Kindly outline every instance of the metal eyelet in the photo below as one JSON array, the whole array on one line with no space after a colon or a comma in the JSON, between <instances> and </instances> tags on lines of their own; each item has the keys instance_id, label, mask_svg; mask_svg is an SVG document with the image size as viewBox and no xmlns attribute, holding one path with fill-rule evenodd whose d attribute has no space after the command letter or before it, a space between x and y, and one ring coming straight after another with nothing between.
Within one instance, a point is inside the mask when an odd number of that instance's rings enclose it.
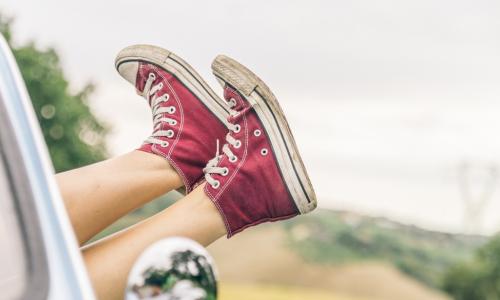
<instances>
[{"instance_id":1,"label":"metal eyelet","mask_svg":"<svg viewBox=\"0 0 500 300\"><path fill-rule=\"evenodd\" d=\"M233 132L238 133L240 132L241 128L241 127L238 123L237 125L236 123L235 128Z\"/></svg>"},{"instance_id":2,"label":"metal eyelet","mask_svg":"<svg viewBox=\"0 0 500 300\"><path fill-rule=\"evenodd\" d=\"M229 160L229 161L233 163L237 161L238 160L237 156L232 156L234 157L230 157Z\"/></svg>"},{"instance_id":3,"label":"metal eyelet","mask_svg":"<svg viewBox=\"0 0 500 300\"><path fill-rule=\"evenodd\" d=\"M173 126L177 124L177 121L176 120L172 120L168 123Z\"/></svg>"},{"instance_id":4,"label":"metal eyelet","mask_svg":"<svg viewBox=\"0 0 500 300\"><path fill-rule=\"evenodd\" d=\"M169 129L170 130L167 130L166 134L168 135L166 135L168 138L172 138L174 135L174 131Z\"/></svg>"},{"instance_id":5,"label":"metal eyelet","mask_svg":"<svg viewBox=\"0 0 500 300\"><path fill-rule=\"evenodd\" d=\"M171 106L170 105L168 113L171 114L175 113L176 109L175 107Z\"/></svg>"},{"instance_id":6,"label":"metal eyelet","mask_svg":"<svg viewBox=\"0 0 500 300\"><path fill-rule=\"evenodd\" d=\"M148 77L153 80L157 79L156 78L156 75L153 73L149 73Z\"/></svg>"},{"instance_id":7,"label":"metal eyelet","mask_svg":"<svg viewBox=\"0 0 500 300\"><path fill-rule=\"evenodd\" d=\"M262 149L261 150L261 155L266 156L268 153L268 149L264 148Z\"/></svg>"},{"instance_id":8,"label":"metal eyelet","mask_svg":"<svg viewBox=\"0 0 500 300\"><path fill-rule=\"evenodd\" d=\"M230 98L228 102L232 108L233 107L237 105L237 104L236 100L234 98Z\"/></svg>"},{"instance_id":9,"label":"metal eyelet","mask_svg":"<svg viewBox=\"0 0 500 300\"><path fill-rule=\"evenodd\" d=\"M168 141L162 141L160 145L160 146L165 148L166 147L169 145Z\"/></svg>"},{"instance_id":10,"label":"metal eyelet","mask_svg":"<svg viewBox=\"0 0 500 300\"><path fill-rule=\"evenodd\" d=\"M161 81L159 84L159 89L162 89L163 88L163 84Z\"/></svg>"},{"instance_id":11,"label":"metal eyelet","mask_svg":"<svg viewBox=\"0 0 500 300\"><path fill-rule=\"evenodd\" d=\"M238 149L239 148L241 147L242 143L240 140L237 140L235 143L234 148Z\"/></svg>"},{"instance_id":12,"label":"metal eyelet","mask_svg":"<svg viewBox=\"0 0 500 300\"><path fill-rule=\"evenodd\" d=\"M218 189L220 185L220 181L216 180L212 186L212 188L217 189Z\"/></svg>"},{"instance_id":13,"label":"metal eyelet","mask_svg":"<svg viewBox=\"0 0 500 300\"><path fill-rule=\"evenodd\" d=\"M261 131L258 129L257 128L254 132L254 136L258 137L259 136L261 135Z\"/></svg>"},{"instance_id":14,"label":"metal eyelet","mask_svg":"<svg viewBox=\"0 0 500 300\"><path fill-rule=\"evenodd\" d=\"M227 176L229 174L229 170L226 166L223 170L224 171L220 174L223 176Z\"/></svg>"}]
</instances>

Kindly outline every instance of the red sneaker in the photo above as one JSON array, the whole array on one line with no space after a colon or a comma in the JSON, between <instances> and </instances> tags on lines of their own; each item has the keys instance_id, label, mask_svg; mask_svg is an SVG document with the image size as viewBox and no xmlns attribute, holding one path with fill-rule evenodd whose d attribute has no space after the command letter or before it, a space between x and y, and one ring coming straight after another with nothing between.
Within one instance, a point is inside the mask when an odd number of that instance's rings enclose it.
<instances>
[{"instance_id":1,"label":"red sneaker","mask_svg":"<svg viewBox=\"0 0 500 300\"><path fill-rule=\"evenodd\" d=\"M171 52L158 47L146 45L135 45L123 49L117 56L115 64L120 75L135 86L137 93L145 98L151 107L153 116L153 134L147 138L139 150L159 155L167 159L181 177L188 193L203 176L203 168L208 160L213 157L213 150L216 145L216 140L223 137L227 131L225 124L228 113L227 105L208 86L205 82L188 64Z\"/></svg>"},{"instance_id":2,"label":"red sneaker","mask_svg":"<svg viewBox=\"0 0 500 300\"><path fill-rule=\"evenodd\" d=\"M217 207L224 219L228 237L248 227L267 221L275 221L289 218L312 211L317 205L315 194L285 117L275 97L265 84L249 70L229 57L220 55L213 61L212 70L224 89L224 97L231 108L228 127L230 131L226 136L226 143L222 149L223 154L217 153L204 170L207 183L203 189Z\"/></svg>"}]
</instances>

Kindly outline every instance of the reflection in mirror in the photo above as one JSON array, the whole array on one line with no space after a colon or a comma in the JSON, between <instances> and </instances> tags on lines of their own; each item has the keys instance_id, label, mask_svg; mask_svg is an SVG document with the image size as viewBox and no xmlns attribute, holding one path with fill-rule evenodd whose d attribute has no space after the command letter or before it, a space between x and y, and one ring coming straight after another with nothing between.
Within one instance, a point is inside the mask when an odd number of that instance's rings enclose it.
<instances>
[{"instance_id":1,"label":"reflection in mirror","mask_svg":"<svg viewBox=\"0 0 500 300\"><path fill-rule=\"evenodd\" d=\"M146 249L137 260L129 274L125 299L130 300L146 299L151 300L215 300L217 295L217 289L216 274L213 260L204 247L189 239L178 237L174 237L158 241Z\"/></svg>"}]
</instances>

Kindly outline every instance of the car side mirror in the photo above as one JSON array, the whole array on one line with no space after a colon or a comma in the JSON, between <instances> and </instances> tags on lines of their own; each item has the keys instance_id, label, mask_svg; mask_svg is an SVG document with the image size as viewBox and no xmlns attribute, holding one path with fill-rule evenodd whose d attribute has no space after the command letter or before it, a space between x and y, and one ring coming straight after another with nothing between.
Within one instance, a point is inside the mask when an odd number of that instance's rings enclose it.
<instances>
[{"instance_id":1,"label":"car side mirror","mask_svg":"<svg viewBox=\"0 0 500 300\"><path fill-rule=\"evenodd\" d=\"M140 299L155 300L215 300L217 297L217 288L216 273L212 257L210 255L203 246L187 238L174 237L161 240L153 244L145 250L143 252L136 261L129 274L125 296L125 300L136 300Z\"/></svg>"}]
</instances>

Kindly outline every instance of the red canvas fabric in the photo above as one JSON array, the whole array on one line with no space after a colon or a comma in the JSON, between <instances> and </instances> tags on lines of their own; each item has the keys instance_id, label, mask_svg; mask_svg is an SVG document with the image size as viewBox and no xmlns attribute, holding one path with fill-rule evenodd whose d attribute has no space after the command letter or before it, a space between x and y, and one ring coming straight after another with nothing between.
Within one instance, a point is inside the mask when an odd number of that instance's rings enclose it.
<instances>
[{"instance_id":1,"label":"red canvas fabric","mask_svg":"<svg viewBox=\"0 0 500 300\"><path fill-rule=\"evenodd\" d=\"M217 166L222 167L227 167L229 171L227 175L213 174L212 177L220 182L219 187L215 188L207 183L204 189L205 193L211 198L223 217L227 230L227 236L230 237L248 227L268 221L275 221L290 218L299 214L298 210L286 187L276 161L274 153L266 133L258 117L248 101L236 91L227 85L224 90L224 98L228 101L233 98L236 104L233 110L238 111L237 115L228 117L229 123L241 125L241 130L237 133L230 133L233 137L241 141L241 146L237 148L230 146L232 152L239 158L234 162L230 162L228 156L223 156ZM256 136L255 130L260 130L260 135ZM267 155L262 154L263 149L267 149Z\"/></svg>"},{"instance_id":2,"label":"red canvas fabric","mask_svg":"<svg viewBox=\"0 0 500 300\"><path fill-rule=\"evenodd\" d=\"M176 126L164 122L161 126L161 130L174 130L173 138L161 137L162 140L168 141L169 145L165 147L155 144L144 143L138 150L156 154L161 156L168 160L182 178L187 192L191 191L193 187L203 176L203 168L208 160L212 158L216 147L216 139L222 139L228 130L219 119L187 88L174 76L161 68L152 64L140 63L136 81L136 89L142 93L147 79L150 73L154 73L157 77L153 84L163 83L163 88L156 93L160 96L167 92L170 96L169 101L161 105L175 106L175 113L164 116L177 120Z\"/></svg>"}]
</instances>

